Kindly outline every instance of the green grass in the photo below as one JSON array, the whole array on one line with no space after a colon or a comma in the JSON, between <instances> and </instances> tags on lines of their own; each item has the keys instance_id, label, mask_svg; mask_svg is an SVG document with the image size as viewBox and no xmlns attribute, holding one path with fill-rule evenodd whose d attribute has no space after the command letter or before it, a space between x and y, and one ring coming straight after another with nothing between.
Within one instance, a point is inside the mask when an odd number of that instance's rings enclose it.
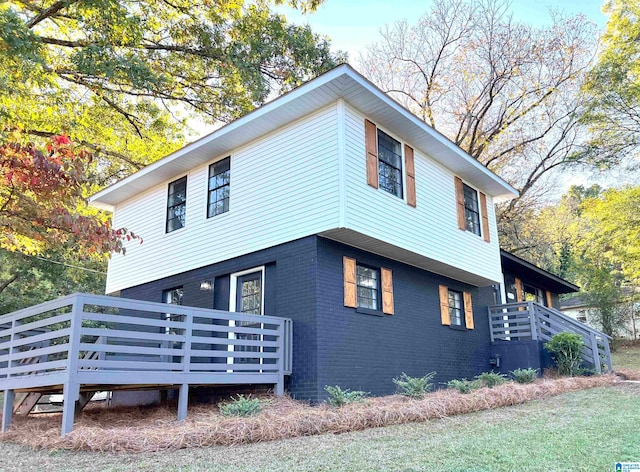
<instances>
[{"instance_id":1,"label":"green grass","mask_svg":"<svg viewBox=\"0 0 640 472\"><path fill-rule=\"evenodd\" d=\"M27 448L6 443L1 446L0 471L70 471L81 470L104 471L188 471L211 470L223 472L262 471L404 471L507 471L516 470L539 471L613 471L615 461L640 461L640 433L635 412L640 411L640 385L624 384L613 387L585 390L517 406L422 423L375 429L339 435L324 435L233 447L213 447L156 453L111 455L107 454L60 451L33 451Z\"/></svg>"},{"instance_id":2,"label":"green grass","mask_svg":"<svg viewBox=\"0 0 640 472\"><path fill-rule=\"evenodd\" d=\"M619 347L616 351L612 353L612 361L614 369L623 367L633 369L640 370L640 345L635 347Z\"/></svg>"}]
</instances>

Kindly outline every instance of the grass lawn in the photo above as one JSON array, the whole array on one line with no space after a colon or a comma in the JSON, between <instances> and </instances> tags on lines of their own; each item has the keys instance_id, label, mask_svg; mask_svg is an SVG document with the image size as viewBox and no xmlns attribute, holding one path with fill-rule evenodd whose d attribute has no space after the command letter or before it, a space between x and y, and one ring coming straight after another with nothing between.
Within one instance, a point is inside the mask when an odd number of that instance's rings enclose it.
<instances>
[{"instance_id":1,"label":"grass lawn","mask_svg":"<svg viewBox=\"0 0 640 472\"><path fill-rule=\"evenodd\" d=\"M189 449L172 452L136 454L109 454L61 451L37 451L7 443L1 444L0 471L71 471L75 470L112 471L195 471L204 470L221 471L421 471L442 470L505 471L516 470L539 471L613 471L615 461L640 461L640 431L637 413L640 409L640 385L625 384L612 387L579 391L522 405L421 423L389 427L339 435L325 435L232 447L214 447Z\"/></svg>"},{"instance_id":2,"label":"grass lawn","mask_svg":"<svg viewBox=\"0 0 640 472\"><path fill-rule=\"evenodd\" d=\"M623 367L633 369L640 370L640 346L633 347L619 347L616 351L612 353L612 361L614 369Z\"/></svg>"}]
</instances>

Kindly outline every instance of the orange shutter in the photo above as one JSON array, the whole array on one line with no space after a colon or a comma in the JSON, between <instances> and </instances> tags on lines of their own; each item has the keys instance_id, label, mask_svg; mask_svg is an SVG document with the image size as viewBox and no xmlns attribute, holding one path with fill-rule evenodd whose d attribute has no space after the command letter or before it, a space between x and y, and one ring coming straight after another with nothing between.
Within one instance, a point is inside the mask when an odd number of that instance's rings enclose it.
<instances>
[{"instance_id":1,"label":"orange shutter","mask_svg":"<svg viewBox=\"0 0 640 472\"><path fill-rule=\"evenodd\" d=\"M458 227L462 230L466 230L465 210L464 201L464 196L463 185L462 181L459 177L455 177L455 189L456 193L457 213Z\"/></svg>"},{"instance_id":2,"label":"orange shutter","mask_svg":"<svg viewBox=\"0 0 640 472\"><path fill-rule=\"evenodd\" d=\"M378 162L377 139L377 129L375 124L368 120L365 120L365 131L366 153L366 161L367 183L374 188L378 188Z\"/></svg>"},{"instance_id":3,"label":"orange shutter","mask_svg":"<svg viewBox=\"0 0 640 472\"><path fill-rule=\"evenodd\" d=\"M486 196L483 192L479 192L480 196L480 203L482 215L482 231L485 242L490 242L489 223L488 215L487 210L487 201Z\"/></svg>"},{"instance_id":4,"label":"orange shutter","mask_svg":"<svg viewBox=\"0 0 640 472\"><path fill-rule=\"evenodd\" d=\"M393 286L392 277L392 270L384 268L381 269L382 293L382 309L383 313L390 315L394 314Z\"/></svg>"},{"instance_id":5,"label":"orange shutter","mask_svg":"<svg viewBox=\"0 0 640 472\"><path fill-rule=\"evenodd\" d=\"M343 257L344 295L344 305L348 307L357 307L356 272L356 260L345 256Z\"/></svg>"},{"instance_id":6,"label":"orange shutter","mask_svg":"<svg viewBox=\"0 0 640 472\"><path fill-rule=\"evenodd\" d=\"M473 313L471 293L467 292L463 293L464 298L464 302L465 322L467 329L472 330L474 329L474 324Z\"/></svg>"},{"instance_id":7,"label":"orange shutter","mask_svg":"<svg viewBox=\"0 0 640 472\"><path fill-rule=\"evenodd\" d=\"M517 302L523 302L524 300L522 285L522 283L520 279L516 277L515 280L516 298Z\"/></svg>"},{"instance_id":8,"label":"orange shutter","mask_svg":"<svg viewBox=\"0 0 640 472\"><path fill-rule=\"evenodd\" d=\"M443 325L451 325L450 319L449 304L448 294L448 290L447 286L440 285L439 288L440 303L441 315L441 321Z\"/></svg>"},{"instance_id":9,"label":"orange shutter","mask_svg":"<svg viewBox=\"0 0 640 472\"><path fill-rule=\"evenodd\" d=\"M549 308L553 308L552 298L552 294L551 292L547 290L546 293L547 305Z\"/></svg>"},{"instance_id":10,"label":"orange shutter","mask_svg":"<svg viewBox=\"0 0 640 472\"><path fill-rule=\"evenodd\" d=\"M416 186L415 177L414 154L414 150L409 146L405 144L404 148L405 152L406 183L407 191L407 204L413 207L416 207Z\"/></svg>"}]
</instances>

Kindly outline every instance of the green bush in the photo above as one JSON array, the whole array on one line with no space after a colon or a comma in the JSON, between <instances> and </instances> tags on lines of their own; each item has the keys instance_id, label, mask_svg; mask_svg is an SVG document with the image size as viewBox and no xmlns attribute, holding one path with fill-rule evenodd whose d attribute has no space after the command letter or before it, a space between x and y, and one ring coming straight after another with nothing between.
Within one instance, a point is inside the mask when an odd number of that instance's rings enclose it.
<instances>
[{"instance_id":1,"label":"green bush","mask_svg":"<svg viewBox=\"0 0 640 472\"><path fill-rule=\"evenodd\" d=\"M251 397L250 395L246 396L239 394L236 398L232 398L229 402L219 403L219 409L223 416L249 417L259 414L262 410L262 404L260 400Z\"/></svg>"},{"instance_id":2,"label":"green bush","mask_svg":"<svg viewBox=\"0 0 640 472\"><path fill-rule=\"evenodd\" d=\"M393 383L397 386L397 390L399 394L415 398L420 398L424 397L424 394L431 390L433 386L432 381L437 372L431 372L421 377L411 377L403 372L399 378L394 378Z\"/></svg>"},{"instance_id":3,"label":"green bush","mask_svg":"<svg viewBox=\"0 0 640 472\"><path fill-rule=\"evenodd\" d=\"M479 381L472 381L462 378L464 379L457 379L451 380L447 383L447 387L449 388L458 390L460 393L465 394L469 393L473 390L478 388L481 386Z\"/></svg>"},{"instance_id":4,"label":"green bush","mask_svg":"<svg viewBox=\"0 0 640 472\"><path fill-rule=\"evenodd\" d=\"M503 374L492 372L484 372L475 377L476 379L484 385L489 388L505 383L507 380Z\"/></svg>"},{"instance_id":5,"label":"green bush","mask_svg":"<svg viewBox=\"0 0 640 472\"><path fill-rule=\"evenodd\" d=\"M538 374L538 369L528 368L519 368L509 372L516 382L522 384L526 384L531 383L537 378Z\"/></svg>"},{"instance_id":6,"label":"green bush","mask_svg":"<svg viewBox=\"0 0 640 472\"><path fill-rule=\"evenodd\" d=\"M349 403L363 401L369 394L368 392L360 391L352 391L349 389L342 389L338 386L333 387L331 386L325 386L325 390L330 394L329 398L325 401L332 406L339 407Z\"/></svg>"},{"instance_id":7,"label":"green bush","mask_svg":"<svg viewBox=\"0 0 640 472\"><path fill-rule=\"evenodd\" d=\"M583 373L581 366L582 361L580 356L583 346L585 345L581 336L575 333L564 332L554 335L544 346L551 354L557 366L559 373L566 376L575 376Z\"/></svg>"}]
</instances>

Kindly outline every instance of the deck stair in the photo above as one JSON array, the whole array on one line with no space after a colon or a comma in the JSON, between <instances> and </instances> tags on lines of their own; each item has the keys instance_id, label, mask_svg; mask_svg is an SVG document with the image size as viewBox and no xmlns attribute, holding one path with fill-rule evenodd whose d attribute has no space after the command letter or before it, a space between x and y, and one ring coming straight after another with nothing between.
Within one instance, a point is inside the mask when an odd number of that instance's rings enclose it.
<instances>
[{"instance_id":1,"label":"deck stair","mask_svg":"<svg viewBox=\"0 0 640 472\"><path fill-rule=\"evenodd\" d=\"M530 340L547 342L556 334L563 332L570 332L578 334L583 337L584 345L581 355L582 361L597 373L608 372L613 372L609 342L612 338L601 332L553 308L546 307L536 302L519 302L492 306L488 307L491 339L492 343L497 341Z\"/></svg>"}]
</instances>

